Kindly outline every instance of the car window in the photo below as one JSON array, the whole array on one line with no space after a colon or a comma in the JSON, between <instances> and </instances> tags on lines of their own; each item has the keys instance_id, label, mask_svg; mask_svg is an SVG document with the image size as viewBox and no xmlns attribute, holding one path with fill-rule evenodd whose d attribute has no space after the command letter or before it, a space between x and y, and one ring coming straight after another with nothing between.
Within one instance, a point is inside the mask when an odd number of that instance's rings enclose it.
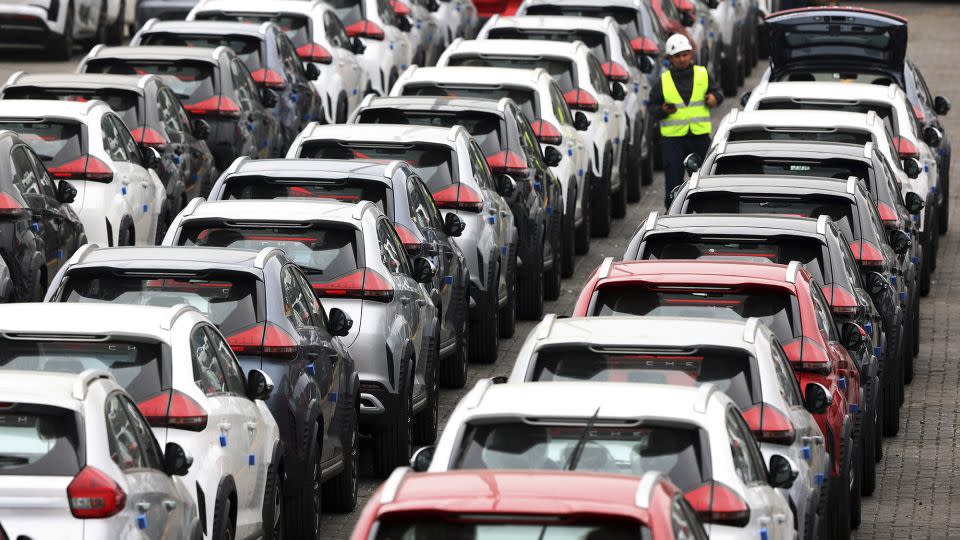
<instances>
[{"instance_id":1,"label":"car window","mask_svg":"<svg viewBox=\"0 0 960 540\"><path fill-rule=\"evenodd\" d=\"M910 66L916 79L919 92L918 94L927 106L932 106L934 99L920 71L911 63Z\"/></svg>"},{"instance_id":2,"label":"car window","mask_svg":"<svg viewBox=\"0 0 960 540\"><path fill-rule=\"evenodd\" d=\"M838 337L828 304L819 289L815 287L810 288L815 313L815 317L818 329L823 337L827 341L837 341Z\"/></svg>"},{"instance_id":3,"label":"car window","mask_svg":"<svg viewBox=\"0 0 960 540\"><path fill-rule=\"evenodd\" d=\"M128 416L129 423L137 437L145 466L160 471L164 470L162 455L157 441L150 427L135 404L126 396L120 396L120 400L123 405Z\"/></svg>"},{"instance_id":4,"label":"car window","mask_svg":"<svg viewBox=\"0 0 960 540\"><path fill-rule=\"evenodd\" d=\"M117 132L116 128L109 115L104 115L101 121L102 141L103 148L112 161L129 161L129 157L127 154L126 149Z\"/></svg>"},{"instance_id":5,"label":"car window","mask_svg":"<svg viewBox=\"0 0 960 540\"><path fill-rule=\"evenodd\" d=\"M277 38L277 51L285 72L288 78L306 80L306 75L303 66L297 55L296 50L289 37L282 33L278 33Z\"/></svg>"},{"instance_id":6,"label":"car window","mask_svg":"<svg viewBox=\"0 0 960 540\"><path fill-rule=\"evenodd\" d=\"M393 228L385 219L378 220L377 229L381 260L386 267L391 273L411 275L405 253Z\"/></svg>"},{"instance_id":7,"label":"car window","mask_svg":"<svg viewBox=\"0 0 960 540\"><path fill-rule=\"evenodd\" d=\"M56 186L48 172L39 157L31 150L26 145L23 149L28 159L32 164L36 173L41 192L45 195L52 198L56 198Z\"/></svg>"},{"instance_id":8,"label":"car window","mask_svg":"<svg viewBox=\"0 0 960 540\"><path fill-rule=\"evenodd\" d=\"M616 40L619 44L623 61L629 66L634 67L638 67L636 57L630 45L630 40L622 30L618 29L616 31Z\"/></svg>"},{"instance_id":9,"label":"car window","mask_svg":"<svg viewBox=\"0 0 960 540\"><path fill-rule=\"evenodd\" d=\"M781 343L776 339L771 340L771 351L772 361L777 377L781 394L784 400L792 407L803 407L803 402L798 384L797 379L783 350Z\"/></svg>"},{"instance_id":10,"label":"car window","mask_svg":"<svg viewBox=\"0 0 960 540\"><path fill-rule=\"evenodd\" d=\"M227 382L226 375L223 371L216 353L216 347L202 325L198 325L191 334L191 354L193 365L195 383L207 396L211 396L228 393L229 389Z\"/></svg>"},{"instance_id":11,"label":"car window","mask_svg":"<svg viewBox=\"0 0 960 540\"><path fill-rule=\"evenodd\" d=\"M393 26L399 26L399 18L396 14L390 1L386 0L376 0L378 14L381 20L386 24Z\"/></svg>"},{"instance_id":12,"label":"car window","mask_svg":"<svg viewBox=\"0 0 960 540\"><path fill-rule=\"evenodd\" d=\"M281 285L284 303L284 311L285 315L296 328L312 327L316 326L312 316L311 308L312 304L310 300L314 295L308 295L304 293L293 266L289 265L282 270L281 277Z\"/></svg>"},{"instance_id":13,"label":"car window","mask_svg":"<svg viewBox=\"0 0 960 540\"><path fill-rule=\"evenodd\" d=\"M755 476L755 481L766 484L767 482L767 468L758 443L750 428L740 413L734 411L733 416L734 420L739 427L739 430L743 438L747 452L747 456L750 462L750 466Z\"/></svg>"},{"instance_id":14,"label":"car window","mask_svg":"<svg viewBox=\"0 0 960 540\"><path fill-rule=\"evenodd\" d=\"M469 150L470 163L473 176L476 182L484 189L495 191L495 184L489 167L485 160L483 152L475 141L470 141Z\"/></svg>"},{"instance_id":15,"label":"car window","mask_svg":"<svg viewBox=\"0 0 960 540\"><path fill-rule=\"evenodd\" d=\"M674 20L680 20L680 14L673 3L673 0L660 0L661 9L668 18Z\"/></svg>"},{"instance_id":16,"label":"car window","mask_svg":"<svg viewBox=\"0 0 960 540\"><path fill-rule=\"evenodd\" d=\"M411 218L416 225L421 229L431 228L439 231L443 231L442 221L439 217L439 213L436 208L432 198L422 186L422 184L416 176L410 176L407 181L407 195L410 214Z\"/></svg>"},{"instance_id":17,"label":"car window","mask_svg":"<svg viewBox=\"0 0 960 540\"><path fill-rule=\"evenodd\" d=\"M754 465L754 461L750 451L749 444L753 439L753 435L749 433L749 429L745 434L738 421L739 413L731 406L725 416L725 423L728 435L731 453L735 469L738 476L746 485L761 481L762 477Z\"/></svg>"},{"instance_id":18,"label":"car window","mask_svg":"<svg viewBox=\"0 0 960 540\"><path fill-rule=\"evenodd\" d=\"M256 91L255 86L250 76L249 72L240 60L235 59L230 62L233 85L242 111L249 111L255 108L254 103L258 95Z\"/></svg>"},{"instance_id":19,"label":"car window","mask_svg":"<svg viewBox=\"0 0 960 540\"><path fill-rule=\"evenodd\" d=\"M121 392L116 392L107 398L105 405L105 411L108 443L111 458L120 469L125 471L135 469L148 467L147 459L144 455L137 433L126 411Z\"/></svg>"},{"instance_id":20,"label":"car window","mask_svg":"<svg viewBox=\"0 0 960 540\"><path fill-rule=\"evenodd\" d=\"M292 271L296 277L301 289L305 303L316 328L326 331L328 327L327 322L327 318L323 307L320 303L309 282L303 273L300 269L291 267Z\"/></svg>"},{"instance_id":21,"label":"car window","mask_svg":"<svg viewBox=\"0 0 960 540\"><path fill-rule=\"evenodd\" d=\"M217 356L220 363L221 369L224 374L228 391L233 394L240 396L245 396L246 392L245 378L243 372L238 363L229 346L217 331L212 327L207 326L205 330Z\"/></svg>"},{"instance_id":22,"label":"car window","mask_svg":"<svg viewBox=\"0 0 960 540\"><path fill-rule=\"evenodd\" d=\"M184 134L188 132L188 126L182 113L182 107L180 103L172 94L170 90L164 88L157 92L158 117L166 133L171 133Z\"/></svg>"},{"instance_id":23,"label":"car window","mask_svg":"<svg viewBox=\"0 0 960 540\"><path fill-rule=\"evenodd\" d=\"M545 168L542 157L541 149L538 141L532 128L525 118L521 116L517 119L517 123L520 134L520 142L527 156L528 160L532 161L539 170Z\"/></svg>"},{"instance_id":24,"label":"car window","mask_svg":"<svg viewBox=\"0 0 960 540\"><path fill-rule=\"evenodd\" d=\"M901 204L905 206L902 196L902 192L898 185L895 172L893 171L887 158L879 151L875 150L876 154L876 160L881 163L879 174L878 182L883 182L883 186L890 195Z\"/></svg>"},{"instance_id":25,"label":"car window","mask_svg":"<svg viewBox=\"0 0 960 540\"><path fill-rule=\"evenodd\" d=\"M324 20L325 34L326 38L332 46L347 49L351 49L351 43L342 24L335 14L329 11L324 14Z\"/></svg>"},{"instance_id":26,"label":"car window","mask_svg":"<svg viewBox=\"0 0 960 540\"><path fill-rule=\"evenodd\" d=\"M41 190L39 180L35 169L28 156L26 151L22 145L19 145L11 150L10 156L13 176L12 181L15 187L24 195L41 195Z\"/></svg>"},{"instance_id":27,"label":"car window","mask_svg":"<svg viewBox=\"0 0 960 540\"><path fill-rule=\"evenodd\" d=\"M110 120L114 125L117 137L123 146L128 157L128 161L137 165L141 165L141 156L139 148L136 142L126 126L118 116L109 115Z\"/></svg>"},{"instance_id":28,"label":"car window","mask_svg":"<svg viewBox=\"0 0 960 540\"><path fill-rule=\"evenodd\" d=\"M608 81L599 62L594 55L590 54L587 57L588 69L591 82L597 92L606 95L610 95L610 86Z\"/></svg>"},{"instance_id":29,"label":"car window","mask_svg":"<svg viewBox=\"0 0 960 540\"><path fill-rule=\"evenodd\" d=\"M675 540L707 540L708 537L700 521L695 512L681 493L674 496L671 502L671 525Z\"/></svg>"},{"instance_id":30,"label":"car window","mask_svg":"<svg viewBox=\"0 0 960 540\"><path fill-rule=\"evenodd\" d=\"M573 125L573 117L567 105L559 88L556 84L549 84L550 100L554 114L559 122L566 125Z\"/></svg>"},{"instance_id":31,"label":"car window","mask_svg":"<svg viewBox=\"0 0 960 540\"><path fill-rule=\"evenodd\" d=\"M847 278L848 283L857 288L862 288L862 284L858 266L855 258L849 246L843 239L839 230L835 225L831 223L828 228L828 234L832 236L834 241L838 247L835 251L840 260L840 265Z\"/></svg>"}]
</instances>

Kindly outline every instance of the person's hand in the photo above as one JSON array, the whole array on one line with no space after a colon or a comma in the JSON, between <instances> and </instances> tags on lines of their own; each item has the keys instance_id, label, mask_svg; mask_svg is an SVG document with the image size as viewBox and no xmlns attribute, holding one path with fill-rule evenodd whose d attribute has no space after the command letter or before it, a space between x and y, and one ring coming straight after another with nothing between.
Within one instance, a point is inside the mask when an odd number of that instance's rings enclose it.
<instances>
[{"instance_id":1,"label":"person's hand","mask_svg":"<svg viewBox=\"0 0 960 540\"><path fill-rule=\"evenodd\" d=\"M670 114L671 114L675 113L677 109L675 105L673 104L668 103L664 103L663 105L662 103L662 109L665 113Z\"/></svg>"},{"instance_id":2,"label":"person's hand","mask_svg":"<svg viewBox=\"0 0 960 540\"><path fill-rule=\"evenodd\" d=\"M709 93L706 95L705 102L707 107L710 108L715 108L718 104L715 94Z\"/></svg>"}]
</instances>

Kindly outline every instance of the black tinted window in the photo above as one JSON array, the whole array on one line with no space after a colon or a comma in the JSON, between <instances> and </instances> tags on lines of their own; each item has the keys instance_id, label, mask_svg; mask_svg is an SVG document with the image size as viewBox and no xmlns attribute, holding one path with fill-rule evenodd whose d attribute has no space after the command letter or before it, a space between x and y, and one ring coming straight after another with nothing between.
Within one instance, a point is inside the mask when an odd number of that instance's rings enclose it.
<instances>
[{"instance_id":1,"label":"black tinted window","mask_svg":"<svg viewBox=\"0 0 960 540\"><path fill-rule=\"evenodd\" d=\"M388 197L388 191L386 183L374 180L332 180L314 181L292 178L288 179L253 177L231 177L224 186L221 200L246 199L323 199L354 203L365 201L372 201L388 216L393 216L392 197Z\"/></svg>"},{"instance_id":2,"label":"black tinted window","mask_svg":"<svg viewBox=\"0 0 960 540\"><path fill-rule=\"evenodd\" d=\"M536 100L536 90L526 88L495 86L479 86L475 87L438 85L434 84L408 84L403 87L403 96L412 96L455 97L475 98L498 100L504 97L511 98L528 118L539 118L539 105Z\"/></svg>"},{"instance_id":3,"label":"black tinted window","mask_svg":"<svg viewBox=\"0 0 960 540\"><path fill-rule=\"evenodd\" d=\"M752 127L732 130L726 138L730 141L814 141L853 144L861 146L873 140L871 132L844 130L837 128L807 129L800 131L784 129Z\"/></svg>"},{"instance_id":4,"label":"black tinted window","mask_svg":"<svg viewBox=\"0 0 960 540\"><path fill-rule=\"evenodd\" d=\"M811 196L805 197L778 197L758 195L739 195L703 192L692 194L687 202L685 213L704 214L726 213L743 214L773 214L812 218L817 218L821 215L828 215L850 239L860 230L854 212L853 203L843 198Z\"/></svg>"},{"instance_id":5,"label":"black tinted window","mask_svg":"<svg viewBox=\"0 0 960 540\"><path fill-rule=\"evenodd\" d=\"M619 8L608 6L592 6L584 5L578 6L556 5L535 5L527 8L525 15L554 15L577 16L600 18L611 16L631 39L643 35L637 20L637 10L629 8Z\"/></svg>"},{"instance_id":6,"label":"black tinted window","mask_svg":"<svg viewBox=\"0 0 960 540\"><path fill-rule=\"evenodd\" d=\"M24 121L20 122L0 120L0 130L9 130L17 132L20 138L27 143L43 162L51 174L56 178L57 172L56 167L74 161L87 152L85 142L81 137L81 126L77 123L62 121Z\"/></svg>"},{"instance_id":7,"label":"black tinted window","mask_svg":"<svg viewBox=\"0 0 960 540\"><path fill-rule=\"evenodd\" d=\"M381 109L373 108L364 110L359 114L358 123L375 124L399 124L449 128L456 125L462 125L474 138L483 150L485 155L491 155L501 151L501 132L503 119L498 114L467 111L448 112L426 111L412 111L397 109Z\"/></svg>"},{"instance_id":8,"label":"black tinted window","mask_svg":"<svg viewBox=\"0 0 960 540\"><path fill-rule=\"evenodd\" d=\"M35 87L15 87L7 90L3 93L3 99L19 99L52 100L82 102L97 100L104 101L118 114L129 129L134 129L142 123L143 113L140 106L140 96L135 92L118 89L104 88L93 90L67 89Z\"/></svg>"},{"instance_id":9,"label":"black tinted window","mask_svg":"<svg viewBox=\"0 0 960 540\"><path fill-rule=\"evenodd\" d=\"M259 38L244 36L189 35L179 34L155 33L142 36L142 45L171 46L182 46L208 48L212 49L222 46L226 46L235 52L248 67L252 71L262 67L261 48L263 42Z\"/></svg>"},{"instance_id":10,"label":"black tinted window","mask_svg":"<svg viewBox=\"0 0 960 540\"><path fill-rule=\"evenodd\" d=\"M277 25L292 41L298 47L309 43L311 38L309 30L309 20L306 16L295 14L258 14L254 13L232 14L212 11L208 12L201 12L196 15L196 20L207 20L234 21L252 24L261 24L265 22L271 22Z\"/></svg>"},{"instance_id":11,"label":"black tinted window","mask_svg":"<svg viewBox=\"0 0 960 540\"><path fill-rule=\"evenodd\" d=\"M544 68L553 78L564 92L577 88L576 67L572 61L564 58L553 58L514 56L497 57L490 55L474 55L460 54L452 56L449 60L448 65L453 66L480 67L492 67L522 69L529 69Z\"/></svg>"},{"instance_id":12,"label":"black tinted window","mask_svg":"<svg viewBox=\"0 0 960 540\"><path fill-rule=\"evenodd\" d=\"M553 30L547 29L539 30L512 28L492 28L488 35L488 39L518 39L565 42L572 43L579 40L589 47L594 54L605 61L609 61L609 53L606 36L601 32L582 30Z\"/></svg>"},{"instance_id":13,"label":"black tinted window","mask_svg":"<svg viewBox=\"0 0 960 540\"><path fill-rule=\"evenodd\" d=\"M561 524L551 519L539 524L536 517L493 513L473 516L466 514L451 515L448 519L443 516L425 517L391 517L381 521L376 528L375 540L421 540L442 538L449 540L488 540L509 538L515 540L548 540L573 538L580 539L602 538L609 540L649 540L652 534L647 527L635 522L612 520L608 518L601 521L586 519L565 519Z\"/></svg>"},{"instance_id":14,"label":"black tinted window","mask_svg":"<svg viewBox=\"0 0 960 540\"><path fill-rule=\"evenodd\" d=\"M85 67L85 73L100 73L124 75L137 75L154 74L161 77L180 99L191 103L212 97L218 93L218 83L214 75L215 69L213 65L205 62L131 60L117 59L91 60Z\"/></svg>"},{"instance_id":15,"label":"black tinted window","mask_svg":"<svg viewBox=\"0 0 960 540\"><path fill-rule=\"evenodd\" d=\"M349 143L334 141L308 141L302 146L300 157L309 158L351 160L359 159L385 163L395 160L401 160L416 168L421 177L432 191L451 184L456 180L457 163L452 150L447 146L428 144L395 144L379 145L371 143Z\"/></svg>"},{"instance_id":16,"label":"black tinted window","mask_svg":"<svg viewBox=\"0 0 960 540\"><path fill-rule=\"evenodd\" d=\"M28 404L12 404L0 411L0 476L75 476L80 468L79 450L82 444L78 436L77 415L73 411L51 406Z\"/></svg>"}]
</instances>

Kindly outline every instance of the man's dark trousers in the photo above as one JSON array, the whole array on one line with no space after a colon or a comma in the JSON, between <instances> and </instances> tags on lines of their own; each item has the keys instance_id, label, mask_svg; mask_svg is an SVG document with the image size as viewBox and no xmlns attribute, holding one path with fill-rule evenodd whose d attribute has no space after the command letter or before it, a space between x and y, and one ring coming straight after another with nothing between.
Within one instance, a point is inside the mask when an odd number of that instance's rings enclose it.
<instances>
[{"instance_id":1,"label":"man's dark trousers","mask_svg":"<svg viewBox=\"0 0 960 540\"><path fill-rule=\"evenodd\" d=\"M688 154L698 154L702 157L706 155L711 139L710 134L700 135L688 135L681 137L661 137L661 148L665 177L664 205L667 209L670 205L669 196L672 190L684 182L685 174L685 168L683 162Z\"/></svg>"}]
</instances>

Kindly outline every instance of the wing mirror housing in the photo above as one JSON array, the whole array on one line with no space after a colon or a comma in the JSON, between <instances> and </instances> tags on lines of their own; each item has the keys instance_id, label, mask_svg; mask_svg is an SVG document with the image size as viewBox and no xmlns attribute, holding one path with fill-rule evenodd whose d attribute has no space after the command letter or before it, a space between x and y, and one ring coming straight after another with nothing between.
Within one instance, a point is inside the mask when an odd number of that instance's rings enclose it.
<instances>
[{"instance_id":1,"label":"wing mirror housing","mask_svg":"<svg viewBox=\"0 0 960 540\"><path fill-rule=\"evenodd\" d=\"M261 102L264 107L269 109L277 106L279 102L279 96L275 90L268 88L266 88L261 91Z\"/></svg>"},{"instance_id":2,"label":"wing mirror housing","mask_svg":"<svg viewBox=\"0 0 960 540\"><path fill-rule=\"evenodd\" d=\"M305 65L305 69L306 75L309 80L314 81L319 78L321 73L318 67L312 62L307 62Z\"/></svg>"},{"instance_id":3,"label":"wing mirror housing","mask_svg":"<svg viewBox=\"0 0 960 540\"><path fill-rule=\"evenodd\" d=\"M694 25L695 21L693 15L689 12L683 11L680 18L682 25L686 27L690 27ZM671 1L667 0L665 1Z\"/></svg>"},{"instance_id":4,"label":"wing mirror housing","mask_svg":"<svg viewBox=\"0 0 960 540\"><path fill-rule=\"evenodd\" d=\"M703 156L696 154L692 153L692 154L687 155L683 162L685 168L688 174L692 174L700 170L703 163Z\"/></svg>"},{"instance_id":5,"label":"wing mirror housing","mask_svg":"<svg viewBox=\"0 0 960 540\"><path fill-rule=\"evenodd\" d=\"M865 349L867 345L867 336L866 332L859 324L847 321L841 324L841 343L843 347L849 351L859 352Z\"/></svg>"},{"instance_id":6,"label":"wing mirror housing","mask_svg":"<svg viewBox=\"0 0 960 540\"><path fill-rule=\"evenodd\" d=\"M618 82L614 82L610 84L611 95L615 100L620 101L625 100L627 94L626 89L622 83Z\"/></svg>"},{"instance_id":7,"label":"wing mirror housing","mask_svg":"<svg viewBox=\"0 0 960 540\"><path fill-rule=\"evenodd\" d=\"M899 256L907 252L911 246L911 238L906 232L899 230L891 231L889 240L890 246Z\"/></svg>"},{"instance_id":8,"label":"wing mirror housing","mask_svg":"<svg viewBox=\"0 0 960 540\"><path fill-rule=\"evenodd\" d=\"M359 37L354 37L351 44L351 49L354 54L362 54L366 51L366 46L364 45Z\"/></svg>"},{"instance_id":9,"label":"wing mirror housing","mask_svg":"<svg viewBox=\"0 0 960 540\"><path fill-rule=\"evenodd\" d=\"M272 393L274 386L272 379L264 372L258 369L251 369L247 376L246 393L248 398L252 400L258 400L267 401Z\"/></svg>"},{"instance_id":10,"label":"wing mirror housing","mask_svg":"<svg viewBox=\"0 0 960 540\"><path fill-rule=\"evenodd\" d=\"M343 337L348 335L353 323L353 319L339 308L332 308L328 315L328 331L334 336Z\"/></svg>"},{"instance_id":11,"label":"wing mirror housing","mask_svg":"<svg viewBox=\"0 0 960 540\"><path fill-rule=\"evenodd\" d=\"M942 132L937 128L932 126L928 126L923 129L922 137L925 143L932 147L937 147L941 144L943 136Z\"/></svg>"},{"instance_id":12,"label":"wing mirror housing","mask_svg":"<svg viewBox=\"0 0 960 540\"><path fill-rule=\"evenodd\" d=\"M454 212L448 212L444 218L444 229L446 234L451 237L457 237L461 236L466 227L466 223Z\"/></svg>"},{"instance_id":13,"label":"wing mirror housing","mask_svg":"<svg viewBox=\"0 0 960 540\"><path fill-rule=\"evenodd\" d=\"M799 473L797 468L789 458L779 454L775 454L770 457L768 472L768 482L773 488L789 489L793 484Z\"/></svg>"},{"instance_id":14,"label":"wing mirror housing","mask_svg":"<svg viewBox=\"0 0 960 540\"><path fill-rule=\"evenodd\" d=\"M436 275L437 269L433 262L424 257L419 256L415 258L413 265L413 276L416 281L423 284L430 283Z\"/></svg>"},{"instance_id":15,"label":"wing mirror housing","mask_svg":"<svg viewBox=\"0 0 960 540\"><path fill-rule=\"evenodd\" d=\"M934 103L933 107L936 114L941 116L946 115L949 111L951 107L950 101L946 98L942 96L936 96L934 99Z\"/></svg>"},{"instance_id":16,"label":"wing mirror housing","mask_svg":"<svg viewBox=\"0 0 960 540\"><path fill-rule=\"evenodd\" d=\"M885 278L880 272L872 271L866 275L864 280L867 292L874 300L878 299L886 290L888 286L887 280Z\"/></svg>"},{"instance_id":17,"label":"wing mirror housing","mask_svg":"<svg viewBox=\"0 0 960 540\"><path fill-rule=\"evenodd\" d=\"M920 213L923 209L925 205L924 200L916 193L911 191L906 194L905 199L905 206L909 213L915 215Z\"/></svg>"},{"instance_id":18,"label":"wing mirror housing","mask_svg":"<svg viewBox=\"0 0 960 540\"><path fill-rule=\"evenodd\" d=\"M807 383L804 394L804 406L807 411L813 414L824 414L832 403L832 397L826 387L818 383Z\"/></svg>"},{"instance_id":19,"label":"wing mirror housing","mask_svg":"<svg viewBox=\"0 0 960 540\"><path fill-rule=\"evenodd\" d=\"M150 147L141 147L141 151L143 159L143 167L151 169L157 169L161 163L161 156L157 149Z\"/></svg>"},{"instance_id":20,"label":"wing mirror housing","mask_svg":"<svg viewBox=\"0 0 960 540\"><path fill-rule=\"evenodd\" d=\"M207 140L211 133L211 127L209 123L205 120L201 119L197 119L192 122L191 127L194 137L199 140Z\"/></svg>"},{"instance_id":21,"label":"wing mirror housing","mask_svg":"<svg viewBox=\"0 0 960 540\"><path fill-rule=\"evenodd\" d=\"M638 57L639 68L642 73L650 73L655 69L656 65L655 61L647 55L642 55Z\"/></svg>"},{"instance_id":22,"label":"wing mirror housing","mask_svg":"<svg viewBox=\"0 0 960 540\"><path fill-rule=\"evenodd\" d=\"M436 446L426 446L416 450L408 462L412 470L416 472L426 472L429 468L436 450Z\"/></svg>"},{"instance_id":23,"label":"wing mirror housing","mask_svg":"<svg viewBox=\"0 0 960 540\"><path fill-rule=\"evenodd\" d=\"M64 180L60 180L57 188L56 199L60 202L66 204L73 203L78 192L77 189L68 182Z\"/></svg>"},{"instance_id":24,"label":"wing mirror housing","mask_svg":"<svg viewBox=\"0 0 960 540\"><path fill-rule=\"evenodd\" d=\"M512 176L505 174L501 174L497 179L497 190L500 195L507 197L512 195L517 190L517 182Z\"/></svg>"},{"instance_id":25,"label":"wing mirror housing","mask_svg":"<svg viewBox=\"0 0 960 540\"><path fill-rule=\"evenodd\" d=\"M914 179L918 177L922 171L922 166L917 158L910 157L903 160L903 171L907 174L909 178Z\"/></svg>"},{"instance_id":26,"label":"wing mirror housing","mask_svg":"<svg viewBox=\"0 0 960 540\"><path fill-rule=\"evenodd\" d=\"M544 153L544 160L547 166L551 167L555 167L560 164L562 159L562 155L560 151L556 147L552 146L546 146Z\"/></svg>"},{"instance_id":27,"label":"wing mirror housing","mask_svg":"<svg viewBox=\"0 0 960 540\"><path fill-rule=\"evenodd\" d=\"M578 131L585 131L590 127L590 122L586 115L581 111L577 111L574 115L574 128Z\"/></svg>"},{"instance_id":28,"label":"wing mirror housing","mask_svg":"<svg viewBox=\"0 0 960 540\"><path fill-rule=\"evenodd\" d=\"M399 22L397 26L401 31L405 32L409 32L413 26L409 18L405 16L401 16L403 17L399 17Z\"/></svg>"},{"instance_id":29,"label":"wing mirror housing","mask_svg":"<svg viewBox=\"0 0 960 540\"><path fill-rule=\"evenodd\" d=\"M163 459L164 471L169 476L185 476L193 463L193 460L178 443L168 442L165 447Z\"/></svg>"}]
</instances>

